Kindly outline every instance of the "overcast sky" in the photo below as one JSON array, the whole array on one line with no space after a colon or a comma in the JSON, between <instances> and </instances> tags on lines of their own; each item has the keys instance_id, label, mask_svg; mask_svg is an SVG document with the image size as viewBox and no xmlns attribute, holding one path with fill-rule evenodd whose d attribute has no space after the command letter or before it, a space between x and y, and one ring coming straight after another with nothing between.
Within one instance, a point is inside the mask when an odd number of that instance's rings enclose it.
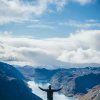
<instances>
[{"instance_id":1,"label":"overcast sky","mask_svg":"<svg viewBox=\"0 0 100 100\"><path fill-rule=\"evenodd\" d=\"M68 63L100 63L100 0L0 0L0 61L9 62L7 63L22 65L65 65Z\"/></svg>"}]
</instances>

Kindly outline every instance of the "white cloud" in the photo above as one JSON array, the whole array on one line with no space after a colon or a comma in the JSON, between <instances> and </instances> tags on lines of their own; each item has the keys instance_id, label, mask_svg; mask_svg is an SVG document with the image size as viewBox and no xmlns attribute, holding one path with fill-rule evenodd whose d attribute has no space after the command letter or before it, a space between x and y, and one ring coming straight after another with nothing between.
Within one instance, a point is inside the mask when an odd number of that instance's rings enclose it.
<instances>
[{"instance_id":1,"label":"white cloud","mask_svg":"<svg viewBox=\"0 0 100 100\"><path fill-rule=\"evenodd\" d=\"M73 0L71 1L76 2L80 4L81 5L91 4L92 3L96 1L97 0Z\"/></svg>"},{"instance_id":2,"label":"white cloud","mask_svg":"<svg viewBox=\"0 0 100 100\"><path fill-rule=\"evenodd\" d=\"M100 51L98 51L90 49L84 50L80 48L78 50L74 51L75 50L71 51L64 51L58 59L62 61L66 61L65 62L67 61L71 63L75 62L76 63L93 63L91 62L99 63L100 61L100 57L99 59L100 55Z\"/></svg>"},{"instance_id":3,"label":"white cloud","mask_svg":"<svg viewBox=\"0 0 100 100\"><path fill-rule=\"evenodd\" d=\"M34 28L45 29L54 29L54 26L52 26L48 24L42 24L36 23L38 24L33 24L26 27L30 28Z\"/></svg>"},{"instance_id":4,"label":"white cloud","mask_svg":"<svg viewBox=\"0 0 100 100\"><path fill-rule=\"evenodd\" d=\"M59 7L59 9L63 7L64 3L65 0L60 1L58 0L36 0L36 3L35 4L31 4L33 3L29 1L30 2L26 3L23 1L23 2L19 0L0 0L0 24L8 23L11 22L15 22L26 21L30 19L31 19L32 15L40 15L44 13L44 12L48 10L48 4L55 4L53 5L57 6L57 10Z\"/></svg>"},{"instance_id":5,"label":"white cloud","mask_svg":"<svg viewBox=\"0 0 100 100\"><path fill-rule=\"evenodd\" d=\"M45 84L45 86L41 84L37 84L33 81L29 81L28 84L30 88L32 88L33 93L34 93L40 97L44 100L47 100L47 96L46 92L42 91L37 87L40 86L44 88L48 88L48 85L50 84ZM72 98L71 97L67 97L62 94L56 93L54 93L54 100L72 100ZM75 98L75 100L76 100L76 99Z\"/></svg>"},{"instance_id":6,"label":"white cloud","mask_svg":"<svg viewBox=\"0 0 100 100\"><path fill-rule=\"evenodd\" d=\"M92 28L96 27L94 28L100 28L100 21L98 20L92 19L88 19L90 20L86 20L83 22L75 20L69 20L64 22L60 22L59 25L62 26L68 26L76 28L85 29Z\"/></svg>"},{"instance_id":7,"label":"white cloud","mask_svg":"<svg viewBox=\"0 0 100 100\"><path fill-rule=\"evenodd\" d=\"M100 63L100 30L84 30L77 33L72 34L68 37L64 38L56 38L42 39L38 39L17 37L17 38L10 35L5 36L1 35L0 36L0 60L3 61L13 64L25 65L29 64L28 65L65 65L68 63Z\"/></svg>"},{"instance_id":8,"label":"white cloud","mask_svg":"<svg viewBox=\"0 0 100 100\"><path fill-rule=\"evenodd\" d=\"M62 10L62 9L68 2L68 0L54 0L56 5L58 5L56 7L58 11Z\"/></svg>"},{"instance_id":9,"label":"white cloud","mask_svg":"<svg viewBox=\"0 0 100 100\"><path fill-rule=\"evenodd\" d=\"M58 11L63 9L65 5L69 3L70 1L71 0L37 0L35 2L35 3L28 1L26 2L23 0L23 3L22 0L0 0L0 24L2 24L12 22L17 22L26 21L30 19L34 16L42 15L42 14L46 12L46 13L50 13L48 12L51 11L51 7L48 6L53 5L54 5L57 10ZM92 2L93 1L95 0L72 0L71 1L71 2L77 2L79 2L77 3L82 4L84 5Z\"/></svg>"}]
</instances>

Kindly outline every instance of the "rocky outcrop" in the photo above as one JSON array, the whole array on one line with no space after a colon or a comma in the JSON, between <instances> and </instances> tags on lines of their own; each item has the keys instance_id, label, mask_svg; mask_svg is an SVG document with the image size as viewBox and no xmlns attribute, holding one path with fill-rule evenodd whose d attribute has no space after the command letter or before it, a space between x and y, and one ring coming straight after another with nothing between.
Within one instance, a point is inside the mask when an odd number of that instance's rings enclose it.
<instances>
[{"instance_id":1,"label":"rocky outcrop","mask_svg":"<svg viewBox=\"0 0 100 100\"><path fill-rule=\"evenodd\" d=\"M85 75L81 76L73 75L65 75L64 73L61 73L57 74L52 78L51 83L53 87L57 88L63 86L62 93L66 95L67 96L74 96L78 94L82 95L87 93L89 89L91 89L95 86L100 84L100 74L96 74L92 73Z\"/></svg>"},{"instance_id":2,"label":"rocky outcrop","mask_svg":"<svg viewBox=\"0 0 100 100\"><path fill-rule=\"evenodd\" d=\"M82 96L79 96L79 100L100 100L100 85L98 86L97 86L91 89L91 91L90 89L88 93Z\"/></svg>"}]
</instances>

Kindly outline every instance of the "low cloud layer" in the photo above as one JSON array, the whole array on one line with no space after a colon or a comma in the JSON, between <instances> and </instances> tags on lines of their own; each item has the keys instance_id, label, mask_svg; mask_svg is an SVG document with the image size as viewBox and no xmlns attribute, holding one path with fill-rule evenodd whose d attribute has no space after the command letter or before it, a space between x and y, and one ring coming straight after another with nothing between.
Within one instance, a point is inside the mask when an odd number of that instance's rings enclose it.
<instances>
[{"instance_id":1,"label":"low cloud layer","mask_svg":"<svg viewBox=\"0 0 100 100\"><path fill-rule=\"evenodd\" d=\"M68 63L100 63L100 30L84 30L70 35L69 37L63 38L55 38L41 39L17 37L8 34L2 35L3 33L0 34L0 61L8 62L8 63L20 65L33 65L31 66L40 65L46 65L50 66L55 65L65 65Z\"/></svg>"},{"instance_id":2,"label":"low cloud layer","mask_svg":"<svg viewBox=\"0 0 100 100\"><path fill-rule=\"evenodd\" d=\"M37 84L33 82L35 81L29 81L28 84L31 89L32 89L33 93L34 93L40 97L44 100L47 100L47 96L46 92L43 91L38 88L38 86L40 86L44 88L48 88L48 84L44 84L46 85L44 86L41 84ZM72 97L67 97L61 94L55 93L54 94L54 100L77 100L75 99L70 98Z\"/></svg>"}]
</instances>

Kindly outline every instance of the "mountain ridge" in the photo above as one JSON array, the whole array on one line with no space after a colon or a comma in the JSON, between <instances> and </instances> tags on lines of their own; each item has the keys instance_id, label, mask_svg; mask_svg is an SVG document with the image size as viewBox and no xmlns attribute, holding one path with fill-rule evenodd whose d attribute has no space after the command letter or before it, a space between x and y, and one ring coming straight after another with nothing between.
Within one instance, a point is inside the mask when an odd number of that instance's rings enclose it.
<instances>
[{"instance_id":1,"label":"mountain ridge","mask_svg":"<svg viewBox=\"0 0 100 100\"><path fill-rule=\"evenodd\" d=\"M24 79L24 76L15 68L11 65L1 62L0 63L0 100L42 100L41 98L32 93L31 89L30 89Z\"/></svg>"},{"instance_id":2,"label":"mountain ridge","mask_svg":"<svg viewBox=\"0 0 100 100\"><path fill-rule=\"evenodd\" d=\"M77 68L71 68L67 69L63 68L59 69L53 69L51 70L43 68L35 68L26 66L26 67L17 68L26 76L24 77L28 78L28 81L32 79L34 79L35 82L38 83L42 81L45 83L49 83L51 84L53 88L58 88L62 86L63 86L63 88L61 92L62 93L67 96L72 96L70 97L74 96L76 97L78 94L78 96L81 95L81 96L87 94L89 90L96 86L96 85L100 85L100 67L93 67ZM85 82L82 80L86 79ZM49 76L51 75L51 77L47 77ZM44 72L47 71L47 73ZM79 84L82 83L81 85ZM51 73L52 71L52 75ZM90 83L89 81L90 79Z\"/></svg>"}]
</instances>

